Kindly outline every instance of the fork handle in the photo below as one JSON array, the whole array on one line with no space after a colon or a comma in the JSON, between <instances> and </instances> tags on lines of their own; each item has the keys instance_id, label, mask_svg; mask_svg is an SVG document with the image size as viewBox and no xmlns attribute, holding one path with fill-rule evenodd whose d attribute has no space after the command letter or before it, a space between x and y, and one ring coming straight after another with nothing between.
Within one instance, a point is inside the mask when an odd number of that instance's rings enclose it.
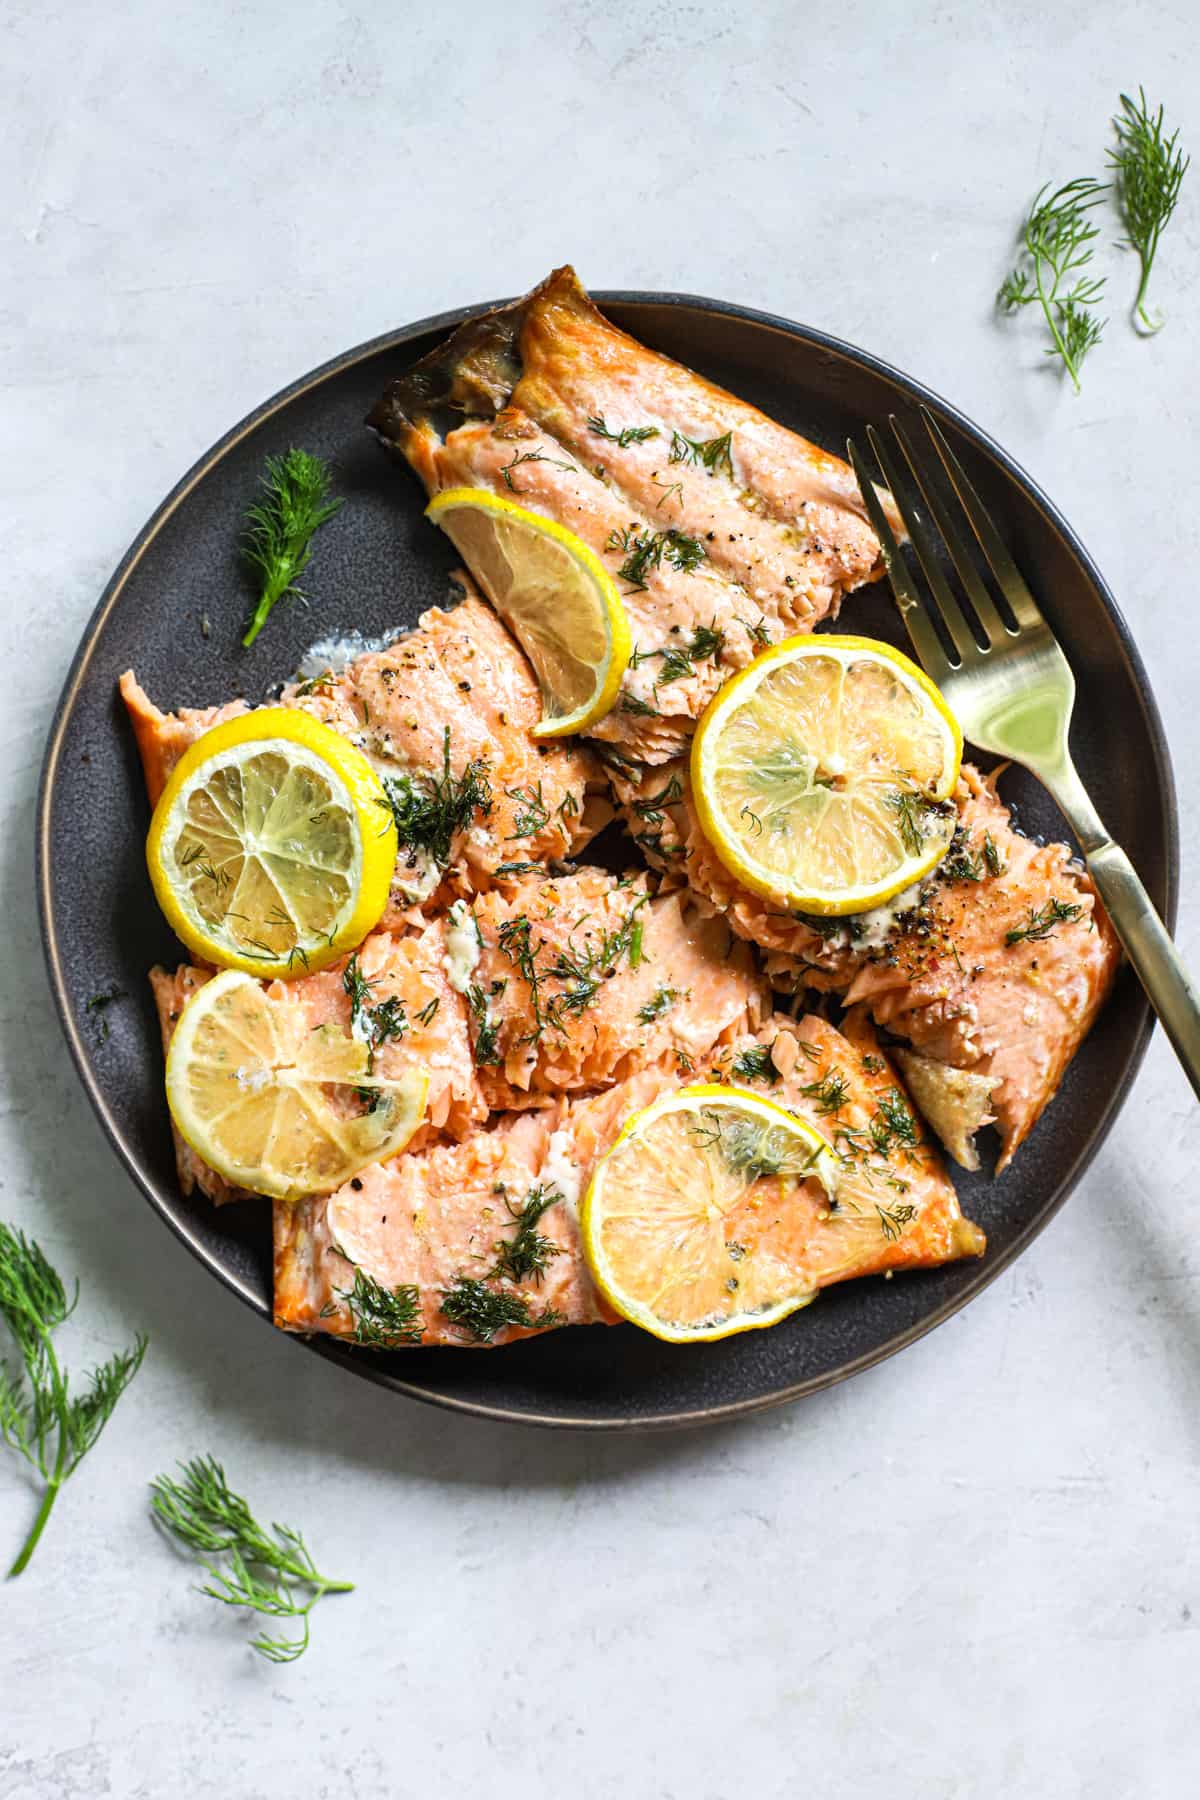
<instances>
[{"instance_id":1,"label":"fork handle","mask_svg":"<svg viewBox=\"0 0 1200 1800\"><path fill-rule=\"evenodd\" d=\"M1200 995L1124 849L1109 840L1086 852L1086 859L1097 889L1131 963L1198 1097L1200 1093Z\"/></svg>"}]
</instances>

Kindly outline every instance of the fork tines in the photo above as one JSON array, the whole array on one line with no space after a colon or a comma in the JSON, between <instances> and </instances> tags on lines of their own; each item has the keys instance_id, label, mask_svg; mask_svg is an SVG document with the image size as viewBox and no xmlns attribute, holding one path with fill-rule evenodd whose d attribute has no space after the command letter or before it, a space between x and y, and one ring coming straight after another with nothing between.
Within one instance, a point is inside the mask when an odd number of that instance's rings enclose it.
<instances>
[{"instance_id":1,"label":"fork tines","mask_svg":"<svg viewBox=\"0 0 1200 1800\"><path fill-rule=\"evenodd\" d=\"M933 677L981 657L1025 629L1045 625L1042 616L992 520L931 412L922 404L920 417L962 513L938 491L928 459L923 465L906 428L893 414L888 422L899 450L899 458L873 425L866 428L868 442L909 537L933 599L924 598L913 579L862 454L853 439L846 446L901 611L920 659ZM1015 627L1004 619L983 578L962 520L963 514L987 567L1015 620ZM944 545L978 626L976 630L949 582L934 527ZM940 619L954 652L946 655L934 619ZM908 478L902 478L900 458Z\"/></svg>"}]
</instances>

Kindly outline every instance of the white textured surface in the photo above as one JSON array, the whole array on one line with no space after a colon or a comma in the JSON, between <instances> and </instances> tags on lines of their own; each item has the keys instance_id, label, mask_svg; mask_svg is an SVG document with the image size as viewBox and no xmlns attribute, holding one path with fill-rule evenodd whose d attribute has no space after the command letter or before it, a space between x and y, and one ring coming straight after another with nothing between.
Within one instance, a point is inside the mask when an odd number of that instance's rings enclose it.
<instances>
[{"instance_id":1,"label":"white textured surface","mask_svg":"<svg viewBox=\"0 0 1200 1800\"><path fill-rule=\"evenodd\" d=\"M869 346L949 395L1014 451L1076 523L1130 617L1160 699L1181 785L1184 852L1183 948L1200 964L1197 646L1200 165L1162 252L1156 293L1172 315L1161 339L1139 344L1118 315L1131 265L1107 251L1117 313L1076 400L1045 371L1030 336L995 327L990 305L1016 215L1040 182L1099 166L1117 88L1143 80L1200 149L1200 41L1191 4L863 4L487 5L9 4L2 8L4 663L1 1214L34 1229L83 1283L77 1361L147 1327L153 1351L102 1445L66 1494L29 1574L0 1592L0 1797L547 1792L702 1800L807 1792L866 1800L1010 1795L1171 1797L1195 1791L1200 1663L1200 1257L1195 1249L1200 1117L1165 1045L1156 1039L1124 1116L1072 1202L1026 1257L965 1313L893 1362L801 1406L704 1435L605 1442L501 1429L401 1403L275 1341L184 1254L119 1172L66 1063L37 950L30 867L33 790L51 708L98 590L126 544L179 472L256 401L345 345L462 301L520 289L567 257L592 285L681 288L775 309ZM145 1521L145 1481L176 1457L210 1446L360 1591L319 1609L307 1659L278 1672L250 1657L239 1622L201 1599ZM27 1528L31 1495L8 1456L0 1460L0 1561Z\"/></svg>"}]
</instances>

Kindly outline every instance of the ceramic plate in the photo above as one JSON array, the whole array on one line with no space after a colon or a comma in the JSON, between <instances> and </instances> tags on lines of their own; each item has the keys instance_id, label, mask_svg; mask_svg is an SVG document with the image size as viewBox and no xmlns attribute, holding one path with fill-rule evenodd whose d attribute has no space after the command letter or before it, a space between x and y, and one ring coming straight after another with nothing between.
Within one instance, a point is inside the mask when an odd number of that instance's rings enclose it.
<instances>
[{"instance_id":1,"label":"ceramic plate","mask_svg":"<svg viewBox=\"0 0 1200 1800\"><path fill-rule=\"evenodd\" d=\"M51 731L38 810L38 882L45 946L54 993L78 1072L115 1150L155 1210L197 1257L272 1329L269 1206L260 1202L214 1209L198 1195L184 1200L177 1187L148 967L181 955L152 899L142 856L148 813L136 751L117 697L117 677L130 665L163 708L269 697L319 635L353 626L370 637L414 625L422 609L445 600L452 549L422 518L424 498L412 476L388 461L361 421L386 382L479 307L419 322L340 356L266 403L214 447L162 503L115 572L84 635ZM1001 1180L954 1171L965 1211L988 1232L984 1261L833 1289L782 1326L704 1346L670 1347L629 1327L570 1330L486 1354L432 1348L374 1356L318 1339L309 1348L397 1392L473 1413L534 1423L615 1429L694 1424L800 1397L881 1360L947 1318L1002 1272L1061 1205L1111 1126L1146 1046L1151 1015L1127 969L1047 1116ZM852 346L781 319L693 296L616 292L596 297L617 323L840 454L848 433L924 401L934 411L980 487L1066 650L1079 682L1073 745L1081 774L1166 918L1174 919L1178 832L1169 760L1147 676L1110 592L1065 519L998 445L920 384ZM265 456L297 444L326 456L346 504L321 534L311 574L312 606L280 605L251 652L239 646L249 596L236 553L241 519ZM1029 834L1066 835L1053 805L1033 780L1013 770L1002 789ZM851 598L842 616L845 628L905 642L884 584ZM101 1015L87 1010L93 994L116 987L124 996Z\"/></svg>"}]
</instances>

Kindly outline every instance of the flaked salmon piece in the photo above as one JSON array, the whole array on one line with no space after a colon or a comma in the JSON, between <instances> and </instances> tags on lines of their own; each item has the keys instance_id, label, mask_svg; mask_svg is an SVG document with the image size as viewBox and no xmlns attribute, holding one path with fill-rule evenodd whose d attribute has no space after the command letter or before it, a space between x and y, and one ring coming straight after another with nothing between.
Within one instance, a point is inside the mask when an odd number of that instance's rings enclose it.
<instances>
[{"instance_id":1,"label":"flaked salmon piece","mask_svg":"<svg viewBox=\"0 0 1200 1800\"><path fill-rule=\"evenodd\" d=\"M800 985L828 991L841 992L853 978L860 959L839 924L799 916L744 887L722 862L702 829L692 796L688 759L683 756L663 765L609 765L609 775L620 813L643 854L672 881L685 881L699 911L726 921L733 932L765 953L767 970L785 989Z\"/></svg>"},{"instance_id":2,"label":"flaked salmon piece","mask_svg":"<svg viewBox=\"0 0 1200 1800\"><path fill-rule=\"evenodd\" d=\"M522 373L511 400L585 463L603 470L603 478L647 517L676 525L704 543L710 564L754 601L773 638L807 630L837 612L843 594L881 574L879 543L867 520L853 472L845 463L666 356L650 351L601 315L570 268L557 269L525 302L517 349Z\"/></svg>"},{"instance_id":3,"label":"flaked salmon piece","mask_svg":"<svg viewBox=\"0 0 1200 1800\"><path fill-rule=\"evenodd\" d=\"M273 998L301 1012L307 1030L331 1023L362 1036L376 1008L394 999L400 1002L403 1032L388 1037L374 1049L375 1071L390 1080L415 1066L426 1070L429 1080L426 1119L411 1142L415 1148L444 1136L461 1139L487 1118L488 1107L477 1080L464 999L451 984L450 926L437 919L403 936L380 930L369 935L357 952L324 970L286 982L267 984ZM185 965L171 972L155 968L150 976L166 1050L185 1001L212 973ZM242 1195L209 1167L175 1134L179 1179L185 1194L195 1187L217 1203ZM349 990L358 975L362 1000L356 1013Z\"/></svg>"},{"instance_id":4,"label":"flaked salmon piece","mask_svg":"<svg viewBox=\"0 0 1200 1800\"><path fill-rule=\"evenodd\" d=\"M864 1003L881 1026L908 1040L927 1063L971 1072L990 1082L989 1100L1003 1144L997 1170L1005 1168L1056 1092L1064 1073L1110 991L1120 959L1119 944L1088 875L1065 844L1039 845L1017 833L990 777L964 764L958 801L962 833L920 909L889 944L885 957L863 963L846 994L846 1004ZM951 1092L945 1103L953 1118L956 1098Z\"/></svg>"},{"instance_id":5,"label":"flaked salmon piece","mask_svg":"<svg viewBox=\"0 0 1200 1800\"><path fill-rule=\"evenodd\" d=\"M739 621L739 614L756 619L754 604L701 560L690 567L694 552L668 545L667 552L642 572L640 587L619 581L639 661L627 671L616 707L589 735L629 747L648 761L677 753L693 722L728 672L750 660L758 647L752 630ZM396 426L403 452L431 495L459 485L487 489L566 525L616 572L627 563L630 545L661 530L585 468L565 455L561 445L512 405L494 419L468 422L442 437L425 417ZM712 647L704 657L686 657L672 680L675 663L663 668L662 647L687 650L700 626L709 633Z\"/></svg>"},{"instance_id":6,"label":"flaked salmon piece","mask_svg":"<svg viewBox=\"0 0 1200 1800\"><path fill-rule=\"evenodd\" d=\"M579 743L541 745L530 733L542 713L538 689L525 657L490 607L471 592L456 608L424 613L418 629L384 649L361 656L345 669L286 687L278 704L300 708L325 721L365 752L382 775L402 785L412 775L443 783L448 800L470 792L478 796L467 820L456 822L446 864L436 860L423 843L402 842L384 926L396 928L421 904L427 912L445 907L455 895L488 886L505 863L568 857L586 844L611 816L601 769L590 751ZM241 701L224 708L164 714L151 705L131 672L122 677L121 691L134 724L152 802L184 749L212 725L246 708Z\"/></svg>"},{"instance_id":7,"label":"flaked salmon piece","mask_svg":"<svg viewBox=\"0 0 1200 1800\"><path fill-rule=\"evenodd\" d=\"M374 1166L330 1197L274 1205L275 1321L284 1330L332 1335L381 1347L379 1288L399 1299L411 1316L411 1342L458 1347L498 1346L559 1325L602 1323L611 1318L592 1284L582 1256L575 1210L541 1179L554 1121L549 1113L507 1116L459 1144L437 1146ZM522 1212L536 1217L518 1246Z\"/></svg>"},{"instance_id":8,"label":"flaked salmon piece","mask_svg":"<svg viewBox=\"0 0 1200 1800\"><path fill-rule=\"evenodd\" d=\"M845 592L881 574L880 551L849 467L690 371L648 350L602 318L570 269L560 269L523 301L468 324L386 389L367 423L411 464L430 494L459 485L484 487L571 527L619 576L639 658L626 675L618 705L590 734L652 763L679 752L692 722L721 681L764 646L835 613ZM467 422L443 433L440 422L447 409L467 413Z\"/></svg>"},{"instance_id":9,"label":"flaked salmon piece","mask_svg":"<svg viewBox=\"0 0 1200 1800\"><path fill-rule=\"evenodd\" d=\"M149 971L149 979L158 1016L165 1058L179 1016L188 999L213 976L213 971L183 965L173 971L156 966ZM245 1197L245 1190L233 1186L201 1159L185 1141L172 1120L171 1127L178 1179L182 1193L187 1196L197 1189L215 1204L220 1205L232 1200Z\"/></svg>"},{"instance_id":10,"label":"flaked salmon piece","mask_svg":"<svg viewBox=\"0 0 1200 1800\"><path fill-rule=\"evenodd\" d=\"M931 1267L985 1252L984 1233L964 1216L937 1149L921 1130L903 1085L863 1011L848 1013L840 1031L819 1016L774 1015L756 1033L721 1051L714 1067L722 1079L759 1091L810 1122L828 1141L840 1159L836 1206L817 1210L806 1265L818 1287L862 1276Z\"/></svg>"},{"instance_id":11,"label":"flaked salmon piece","mask_svg":"<svg viewBox=\"0 0 1200 1800\"><path fill-rule=\"evenodd\" d=\"M119 691L132 727L142 765L149 803L155 805L177 763L192 743L213 727L250 710L246 701L240 699L206 708L182 708L173 713L163 713L148 697L132 670L127 670L119 679Z\"/></svg>"},{"instance_id":12,"label":"flaked salmon piece","mask_svg":"<svg viewBox=\"0 0 1200 1800\"><path fill-rule=\"evenodd\" d=\"M476 963L463 973L481 1087L493 1110L546 1104L565 1092L617 1083L642 1066L693 1067L727 1036L751 1028L769 1007L769 991L747 946L737 943L722 920L700 914L682 892L652 898L648 876L620 879L599 869L586 869L558 878L529 877L480 898L474 908Z\"/></svg>"},{"instance_id":13,"label":"flaked salmon piece","mask_svg":"<svg viewBox=\"0 0 1200 1800\"><path fill-rule=\"evenodd\" d=\"M919 1104L952 1156L969 1169L979 1165L974 1133L994 1118L1002 1138L1001 1171L1048 1104L1111 987L1120 953L1090 880L1064 845L1038 846L1016 832L991 778L966 763L955 796L960 826L950 853L928 881L881 908L845 920L798 917L744 888L724 866L700 827L685 758L661 767L609 769L620 813L649 859L686 882L698 906L726 920L737 935L759 946L768 978L777 989L831 991L867 1005L876 1022L909 1041L924 1060L911 1073ZM1036 916L1044 908L1066 907L1068 916L1040 930ZM1007 944L1007 934L1031 927L1034 934Z\"/></svg>"}]
</instances>

